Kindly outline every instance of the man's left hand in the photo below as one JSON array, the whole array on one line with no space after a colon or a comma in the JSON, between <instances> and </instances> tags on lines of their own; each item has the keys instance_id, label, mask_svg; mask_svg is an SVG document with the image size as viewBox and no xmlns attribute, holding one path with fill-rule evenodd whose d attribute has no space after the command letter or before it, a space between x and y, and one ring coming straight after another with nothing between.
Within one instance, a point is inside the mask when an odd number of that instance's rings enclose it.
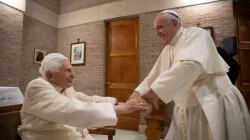
<instances>
[{"instance_id":1,"label":"man's left hand","mask_svg":"<svg viewBox=\"0 0 250 140\"><path fill-rule=\"evenodd\" d=\"M142 98L147 101L147 102L152 104L156 109L159 109L158 104L159 97L158 97L154 91L150 88L150 89L141 95L141 99Z\"/></svg>"}]
</instances>

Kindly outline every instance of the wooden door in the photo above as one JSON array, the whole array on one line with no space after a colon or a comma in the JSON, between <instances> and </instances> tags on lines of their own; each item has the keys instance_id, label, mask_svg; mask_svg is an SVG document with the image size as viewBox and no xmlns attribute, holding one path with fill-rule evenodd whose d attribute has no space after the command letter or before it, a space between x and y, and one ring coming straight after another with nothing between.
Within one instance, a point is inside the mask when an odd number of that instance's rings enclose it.
<instances>
[{"instance_id":1,"label":"wooden door","mask_svg":"<svg viewBox=\"0 0 250 140\"><path fill-rule=\"evenodd\" d=\"M243 3L237 2L238 3L234 3L234 9L235 21L236 33L238 40L238 45L239 51L238 60L240 64L241 68L240 75L238 81L238 87L242 93L243 96L247 104L249 110L250 108L250 3L248 2Z\"/></svg>"},{"instance_id":2,"label":"wooden door","mask_svg":"<svg viewBox=\"0 0 250 140\"><path fill-rule=\"evenodd\" d=\"M138 45L139 40L138 18L132 18L134 19L129 19L114 21L107 23L107 61L106 92L106 96L111 96L117 98L119 102L126 102L128 98L132 93L134 89L138 86L139 82L139 59L138 55L139 47L138 49L139 43ZM116 127L121 129L134 130L138 130L140 120L139 116L139 112L136 112L128 114L118 116L118 123Z\"/></svg>"}]
</instances>

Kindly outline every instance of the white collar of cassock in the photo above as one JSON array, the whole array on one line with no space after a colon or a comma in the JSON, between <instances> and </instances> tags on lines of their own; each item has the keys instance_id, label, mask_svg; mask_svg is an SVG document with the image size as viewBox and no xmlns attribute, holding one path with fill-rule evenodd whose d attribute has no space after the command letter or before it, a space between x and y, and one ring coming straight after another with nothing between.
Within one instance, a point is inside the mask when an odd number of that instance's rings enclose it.
<instances>
[{"instance_id":1,"label":"white collar of cassock","mask_svg":"<svg viewBox=\"0 0 250 140\"><path fill-rule=\"evenodd\" d=\"M55 88L57 92L61 94L62 92L62 88L56 85L51 83L51 85Z\"/></svg>"},{"instance_id":2,"label":"white collar of cassock","mask_svg":"<svg viewBox=\"0 0 250 140\"><path fill-rule=\"evenodd\" d=\"M172 40L169 45L172 46L176 44L178 40L181 35L184 28L182 27L180 28L179 29Z\"/></svg>"},{"instance_id":3,"label":"white collar of cassock","mask_svg":"<svg viewBox=\"0 0 250 140\"><path fill-rule=\"evenodd\" d=\"M55 88L57 92L61 94L62 92L62 88L50 82L44 78L43 77L39 77L43 79L49 83Z\"/></svg>"}]
</instances>

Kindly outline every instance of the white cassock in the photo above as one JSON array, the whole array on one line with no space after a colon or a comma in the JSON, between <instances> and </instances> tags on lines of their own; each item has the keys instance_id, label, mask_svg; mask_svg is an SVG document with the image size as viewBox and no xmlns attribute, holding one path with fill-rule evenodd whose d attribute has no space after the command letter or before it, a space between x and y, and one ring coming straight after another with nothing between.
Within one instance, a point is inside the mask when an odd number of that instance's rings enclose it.
<instances>
[{"instance_id":1,"label":"white cassock","mask_svg":"<svg viewBox=\"0 0 250 140\"><path fill-rule=\"evenodd\" d=\"M37 78L29 83L26 90L24 99L24 103L21 110L21 124L18 129L18 132L22 139L23 140L94 140L94 138L89 135L86 128L92 128L108 126L116 125L117 121L116 114L113 107L117 99L110 97L88 96L80 92L75 92L73 87L67 89L61 94L62 89L59 87L51 84L42 78Z\"/></svg>"},{"instance_id":2,"label":"white cassock","mask_svg":"<svg viewBox=\"0 0 250 140\"><path fill-rule=\"evenodd\" d=\"M150 73L144 80L135 90L142 94L150 88L158 95L160 99L166 103L168 103L173 100L175 104L171 126L165 140L250 140L250 120L249 113L244 100L241 94L236 87L232 85L226 73L227 73L229 67L219 55L211 37L206 31L200 28L193 27L187 29L181 28L179 29L169 46L164 48Z\"/></svg>"}]
</instances>

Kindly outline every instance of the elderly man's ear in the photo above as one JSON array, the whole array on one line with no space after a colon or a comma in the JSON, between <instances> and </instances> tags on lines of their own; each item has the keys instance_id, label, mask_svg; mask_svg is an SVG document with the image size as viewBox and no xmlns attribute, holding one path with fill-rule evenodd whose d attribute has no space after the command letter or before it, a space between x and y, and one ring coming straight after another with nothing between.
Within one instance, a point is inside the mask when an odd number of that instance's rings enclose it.
<instances>
[{"instance_id":1,"label":"elderly man's ear","mask_svg":"<svg viewBox=\"0 0 250 140\"><path fill-rule=\"evenodd\" d=\"M50 81L52 80L52 76L53 77L51 72L49 71L48 70L45 74L47 79Z\"/></svg>"}]
</instances>

